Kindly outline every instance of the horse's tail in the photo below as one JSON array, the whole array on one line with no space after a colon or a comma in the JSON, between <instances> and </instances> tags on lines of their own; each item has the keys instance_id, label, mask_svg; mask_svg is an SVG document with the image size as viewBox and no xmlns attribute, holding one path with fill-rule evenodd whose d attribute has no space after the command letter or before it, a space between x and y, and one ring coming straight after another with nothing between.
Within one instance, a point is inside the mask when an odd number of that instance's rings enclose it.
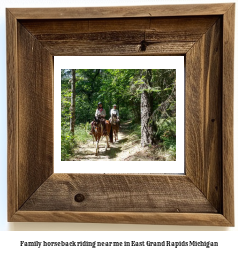
<instances>
[{"instance_id":1,"label":"horse's tail","mask_svg":"<svg viewBox=\"0 0 238 254\"><path fill-rule=\"evenodd\" d=\"M109 137L110 137L110 142L113 143L113 131L111 126Z\"/></svg>"}]
</instances>

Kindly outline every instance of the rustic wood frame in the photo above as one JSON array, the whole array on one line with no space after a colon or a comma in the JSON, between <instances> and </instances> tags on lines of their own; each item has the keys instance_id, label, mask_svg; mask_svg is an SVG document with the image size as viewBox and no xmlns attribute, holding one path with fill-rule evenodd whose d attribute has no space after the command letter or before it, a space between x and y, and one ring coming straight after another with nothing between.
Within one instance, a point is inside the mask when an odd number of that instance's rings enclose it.
<instances>
[{"instance_id":1,"label":"rustic wood frame","mask_svg":"<svg viewBox=\"0 0 238 254\"><path fill-rule=\"evenodd\" d=\"M234 30L235 4L229 4L148 6L128 7L78 8L35 8L21 9L11 8L6 10L7 32L8 143L8 222L33 222L37 221L123 223L159 224L170 225L197 225L234 226L233 154L233 87L234 57ZM186 140L185 144L186 156L185 161L186 175L167 175L53 174L53 57L57 55L186 55L186 61ZM84 202L76 202L74 196L79 193L85 196Z\"/></svg>"}]
</instances>

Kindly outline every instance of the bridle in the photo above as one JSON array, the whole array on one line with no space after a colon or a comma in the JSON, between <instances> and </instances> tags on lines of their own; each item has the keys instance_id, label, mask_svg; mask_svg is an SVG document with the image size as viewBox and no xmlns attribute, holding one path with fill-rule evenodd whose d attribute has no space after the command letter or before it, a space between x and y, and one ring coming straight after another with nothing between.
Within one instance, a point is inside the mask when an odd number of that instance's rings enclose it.
<instances>
[{"instance_id":1,"label":"bridle","mask_svg":"<svg viewBox=\"0 0 238 254\"><path fill-rule=\"evenodd\" d=\"M116 114L112 114L112 124L115 125L117 124L117 120L115 119L117 119Z\"/></svg>"},{"instance_id":2,"label":"bridle","mask_svg":"<svg viewBox=\"0 0 238 254\"><path fill-rule=\"evenodd\" d=\"M93 126L93 130L94 128L95 133L98 133L98 130L100 133L101 129L101 125L100 121L96 120L98 121L94 121Z\"/></svg>"},{"instance_id":3,"label":"bridle","mask_svg":"<svg viewBox=\"0 0 238 254\"><path fill-rule=\"evenodd\" d=\"M93 124L93 128L96 134L99 132L100 134L100 131L102 136L102 131L103 129L101 121L101 119L105 119L104 118L100 116L96 117L95 115L95 119Z\"/></svg>"}]
</instances>

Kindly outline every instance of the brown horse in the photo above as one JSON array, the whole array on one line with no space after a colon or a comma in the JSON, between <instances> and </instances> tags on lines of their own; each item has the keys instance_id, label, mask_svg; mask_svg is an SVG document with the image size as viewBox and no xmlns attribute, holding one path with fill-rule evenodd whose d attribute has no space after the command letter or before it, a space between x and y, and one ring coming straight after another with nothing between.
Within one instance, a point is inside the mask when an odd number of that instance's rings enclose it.
<instances>
[{"instance_id":1,"label":"brown horse","mask_svg":"<svg viewBox=\"0 0 238 254\"><path fill-rule=\"evenodd\" d=\"M93 140L95 137L96 143L96 153L95 155L97 156L99 152L99 142L101 137L106 136L106 143L105 152L109 146L110 147L108 140L109 140L109 136L111 129L111 125L109 121L107 120L105 120L105 126L106 130L103 130L103 126L102 121L104 121L104 119L99 119L95 118L94 122L93 123L93 130L92 132L93 136Z\"/></svg>"},{"instance_id":2,"label":"brown horse","mask_svg":"<svg viewBox=\"0 0 238 254\"><path fill-rule=\"evenodd\" d=\"M112 114L111 121L112 128L113 134L115 137L115 143L118 139L119 124L117 117L117 116L116 114Z\"/></svg>"}]
</instances>

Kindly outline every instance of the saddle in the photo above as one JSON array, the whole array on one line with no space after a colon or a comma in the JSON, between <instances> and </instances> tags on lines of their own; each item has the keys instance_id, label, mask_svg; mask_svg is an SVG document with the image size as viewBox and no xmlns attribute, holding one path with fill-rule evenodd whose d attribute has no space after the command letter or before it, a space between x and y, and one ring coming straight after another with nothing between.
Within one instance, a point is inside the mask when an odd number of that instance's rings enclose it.
<instances>
[{"instance_id":1,"label":"saddle","mask_svg":"<svg viewBox=\"0 0 238 254\"><path fill-rule=\"evenodd\" d=\"M101 116L97 116L97 118L95 115L94 121L98 123L99 122L105 122L105 118Z\"/></svg>"},{"instance_id":2,"label":"saddle","mask_svg":"<svg viewBox=\"0 0 238 254\"><path fill-rule=\"evenodd\" d=\"M106 120L105 117L99 116L96 117L96 115L94 120L96 123L100 123L101 125L102 136L103 134L106 135L107 135L105 123Z\"/></svg>"}]
</instances>

